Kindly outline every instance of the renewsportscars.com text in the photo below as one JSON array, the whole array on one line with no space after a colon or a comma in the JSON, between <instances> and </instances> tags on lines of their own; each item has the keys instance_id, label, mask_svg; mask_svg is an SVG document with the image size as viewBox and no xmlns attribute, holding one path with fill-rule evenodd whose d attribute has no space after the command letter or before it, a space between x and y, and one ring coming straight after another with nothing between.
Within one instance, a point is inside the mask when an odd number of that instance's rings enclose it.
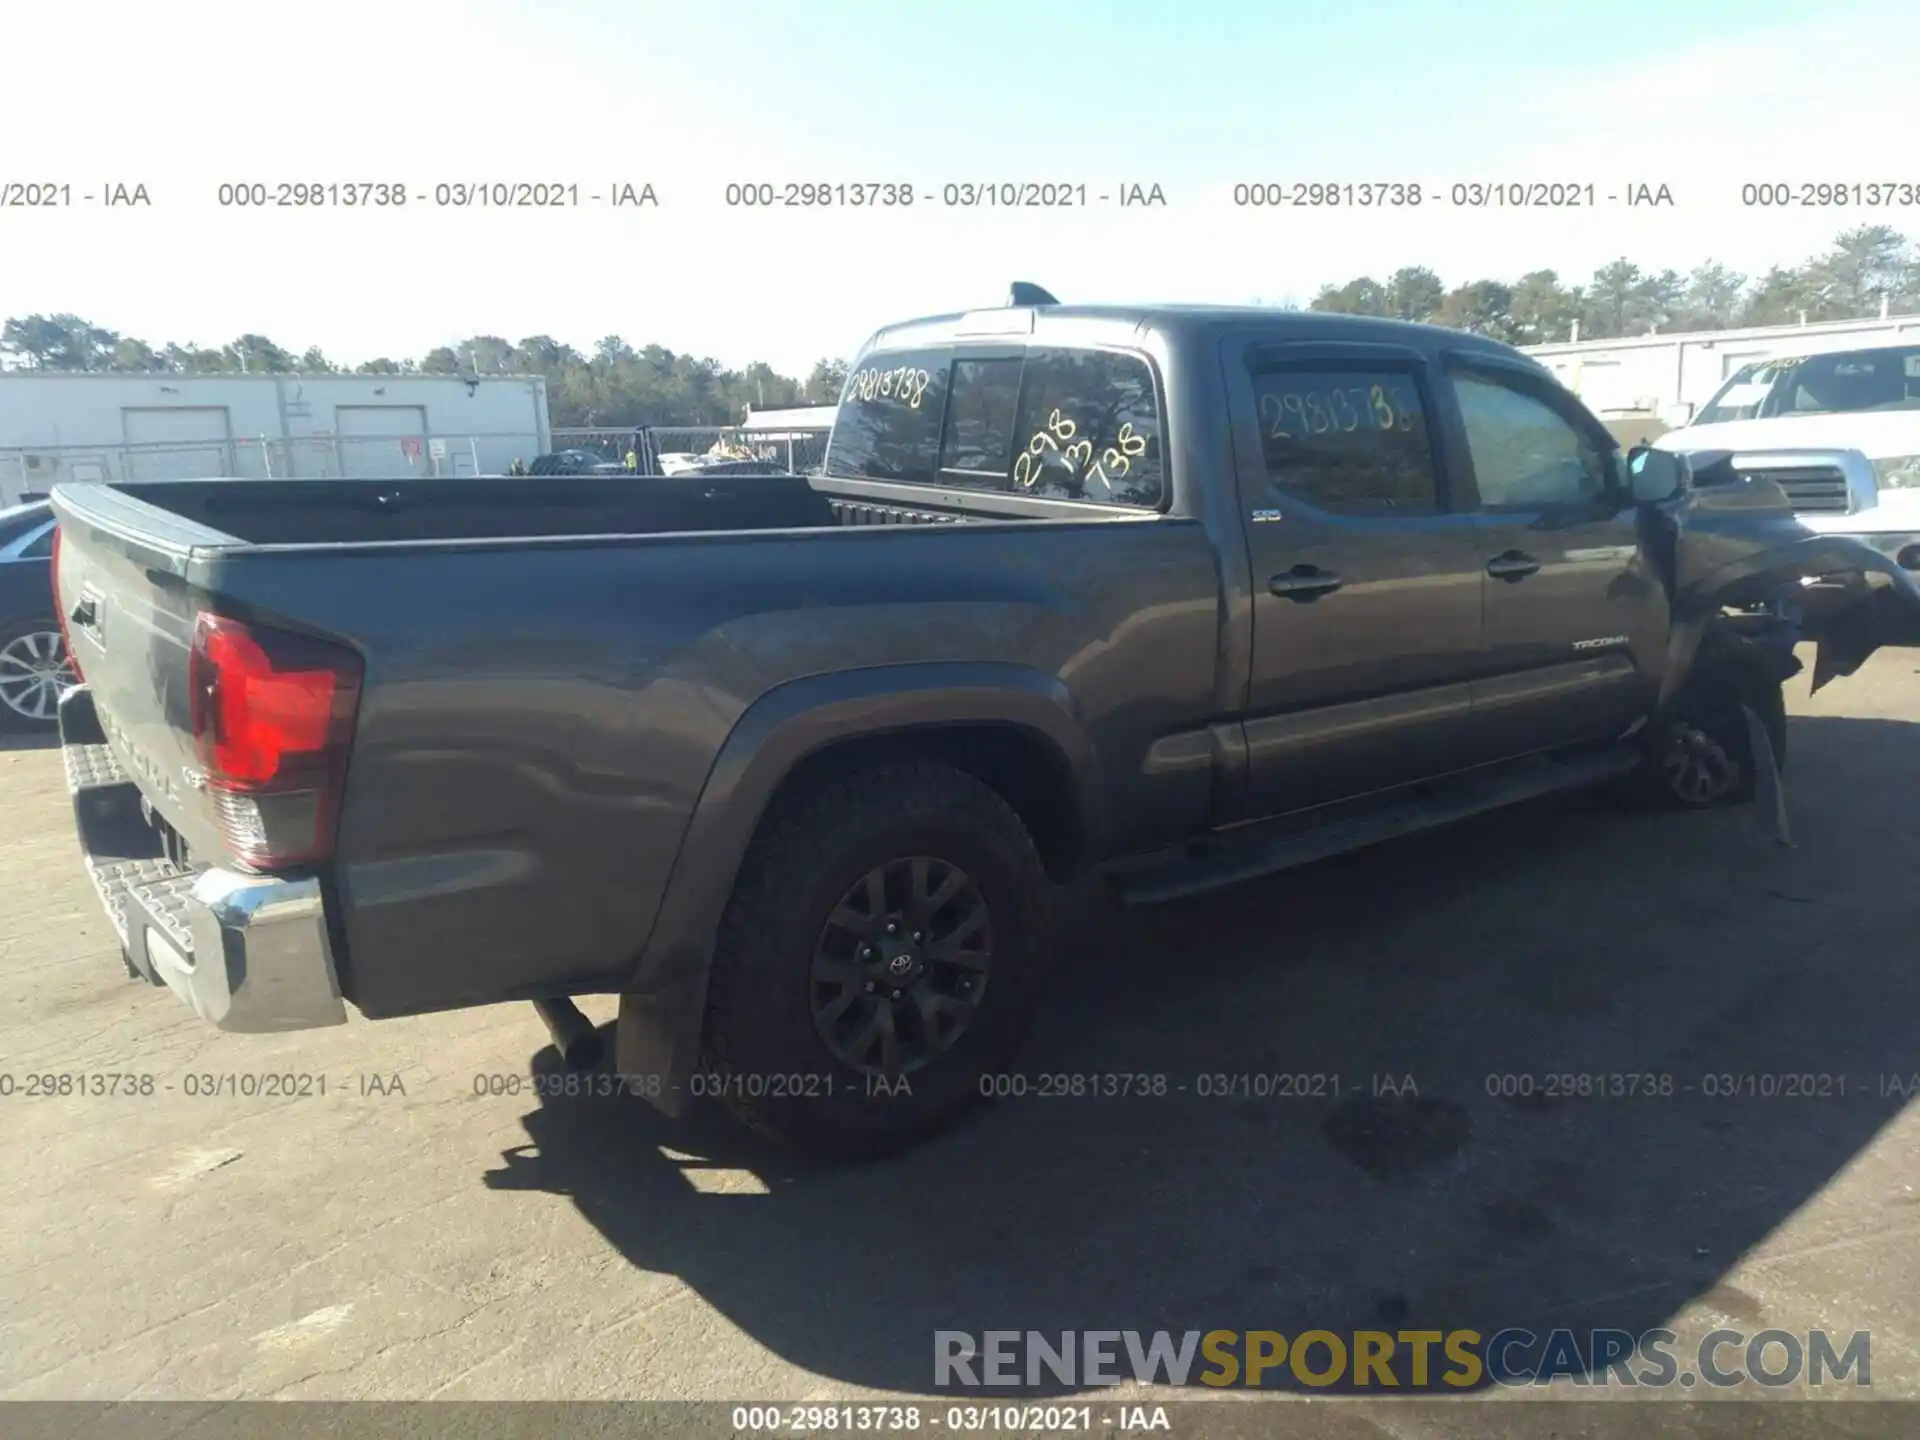
<instances>
[{"instance_id":1,"label":"renewsportscars.com text","mask_svg":"<svg viewBox=\"0 0 1920 1440\"><path fill-rule=\"evenodd\" d=\"M1546 1332L1509 1328L1485 1333L1475 1330L1231 1331L935 1331L934 1384L943 1389L1136 1383L1180 1386L1455 1392L1485 1386L1533 1386L1559 1381L1580 1386L1692 1387L1871 1385L1870 1333L1862 1330L1840 1337L1818 1329L1807 1332L1714 1330L1688 1349L1671 1330L1557 1329Z\"/></svg>"}]
</instances>

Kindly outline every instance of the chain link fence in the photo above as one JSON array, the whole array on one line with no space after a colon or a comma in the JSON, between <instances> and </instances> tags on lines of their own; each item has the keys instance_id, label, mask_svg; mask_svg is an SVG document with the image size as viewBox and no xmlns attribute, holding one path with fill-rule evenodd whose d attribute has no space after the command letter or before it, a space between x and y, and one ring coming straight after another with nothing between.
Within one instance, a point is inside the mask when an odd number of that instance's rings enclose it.
<instances>
[{"instance_id":1,"label":"chain link fence","mask_svg":"<svg viewBox=\"0 0 1920 1440\"><path fill-rule=\"evenodd\" d=\"M56 484L82 482L122 483L174 479L235 477L261 479L457 477L510 474L516 461L529 467L543 452L541 437L533 434L503 434L342 436L330 434L289 439L240 437L164 443L0 447L0 506L44 495ZM819 473L825 455L826 431L767 431L733 427L667 427L651 431L664 469L673 474L712 459L759 459L799 474ZM552 451L586 450L607 464L621 465L634 443L635 427L554 430L548 443Z\"/></svg>"},{"instance_id":2,"label":"chain link fence","mask_svg":"<svg viewBox=\"0 0 1920 1440\"><path fill-rule=\"evenodd\" d=\"M532 433L444 435L320 435L290 439L242 437L142 444L0 447L0 501L10 504L49 491L54 484L92 481L118 483L172 479L227 477L269 479L452 477L507 474L515 460L530 462L542 451L541 437Z\"/></svg>"}]
</instances>

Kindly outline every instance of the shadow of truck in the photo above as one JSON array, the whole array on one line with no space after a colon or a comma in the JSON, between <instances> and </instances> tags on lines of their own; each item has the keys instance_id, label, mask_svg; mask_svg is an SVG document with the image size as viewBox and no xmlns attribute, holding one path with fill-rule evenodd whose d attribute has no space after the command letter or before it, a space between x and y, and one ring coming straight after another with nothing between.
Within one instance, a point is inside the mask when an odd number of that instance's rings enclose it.
<instances>
[{"instance_id":1,"label":"shadow of truck","mask_svg":"<svg viewBox=\"0 0 1920 1440\"><path fill-rule=\"evenodd\" d=\"M840 1383L930 1393L934 1331L1271 1328L1651 1328L1702 1295L1753 1330L1774 1318L1723 1280L1728 1270L1847 1166L1903 1103L1878 1077L1915 1069L1912 1018L1920 1009L1906 900L1920 854L1920 808L1892 777L1920 775L1920 724L1799 715L1790 726L1797 850L1777 850L1752 808L1681 817L1624 814L1562 800L1149 911L1112 914L1093 893L1073 895L1051 998L1022 1065L1029 1089L906 1157L865 1167L822 1169L768 1148L707 1106L676 1126L636 1099L550 1100L524 1117L530 1141L485 1178L488 1186L565 1194L634 1266L673 1274L778 1357ZM1631 1098L1515 1097L1509 1078L1571 1072L1671 1077ZM1846 1076L1846 1095L1809 1099L1715 1097L1710 1076L1791 1073ZM1038 1098L1046 1076L1165 1076L1161 1096ZM1257 1095L1234 1076L1337 1076L1339 1098ZM1376 1075L1418 1091L1376 1097Z\"/></svg>"}]
</instances>

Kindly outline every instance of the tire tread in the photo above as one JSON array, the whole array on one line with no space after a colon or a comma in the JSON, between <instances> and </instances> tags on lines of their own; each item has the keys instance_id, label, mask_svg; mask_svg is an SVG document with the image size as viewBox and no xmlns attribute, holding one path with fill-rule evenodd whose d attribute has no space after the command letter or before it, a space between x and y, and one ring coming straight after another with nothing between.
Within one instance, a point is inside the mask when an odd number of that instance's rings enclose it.
<instances>
[{"instance_id":1,"label":"tire tread","mask_svg":"<svg viewBox=\"0 0 1920 1440\"><path fill-rule=\"evenodd\" d=\"M738 1049L739 1037L767 983L779 983L793 917L818 873L806 861L819 855L824 837L850 835L896 823L906 816L961 828L985 828L1014 855L1023 880L1019 901L1029 933L1044 938L1046 873L1036 847L1022 819L998 792L967 772L933 760L901 760L866 768L837 771L775 802L749 846L717 932L703 1033L703 1058L708 1069L722 1079L766 1068ZM895 1131L834 1133L789 1119L783 1123L761 1099L726 1087L723 1103L747 1127L778 1142L842 1156L881 1153L924 1136L954 1117L951 1113L932 1114L921 1123Z\"/></svg>"}]
</instances>

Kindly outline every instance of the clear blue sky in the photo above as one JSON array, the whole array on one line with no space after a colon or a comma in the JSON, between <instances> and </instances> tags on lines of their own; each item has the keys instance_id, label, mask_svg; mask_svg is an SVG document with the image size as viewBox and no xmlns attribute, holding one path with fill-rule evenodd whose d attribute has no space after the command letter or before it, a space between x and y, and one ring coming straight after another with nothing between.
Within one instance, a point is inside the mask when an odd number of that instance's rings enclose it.
<instances>
[{"instance_id":1,"label":"clear blue sky","mask_svg":"<svg viewBox=\"0 0 1920 1440\"><path fill-rule=\"evenodd\" d=\"M1382 167L1451 161L1462 144L1499 137L1503 97L1525 89L1577 91L1630 59L1763 32L1802 30L1809 20L1883 22L1893 44L1915 47L1913 7L1814 0L1464 0L1464 4L1424 0L1233 0L1229 3L976 0L944 5L897 0L721 0L702 6L638 7L621 0L565 0L536 7L544 18L566 13L639 53L650 50L673 65L708 66L735 97L784 116L830 149L912 155L951 153L1086 165L1128 164L1186 172L1211 157L1268 155L1283 169L1302 153ZM1591 94L1596 125L1619 96Z\"/></svg>"},{"instance_id":2,"label":"clear blue sky","mask_svg":"<svg viewBox=\"0 0 1920 1440\"><path fill-rule=\"evenodd\" d=\"M1713 257L1749 273L1806 259L1848 226L1877 221L1920 233L1920 211L1750 210L1737 204L1742 180L1919 180L1920 60L1912 0L1561 0L1557 3L1125 3L885 0L334 0L319 9L234 0L73 0L37 5L0 5L0 52L86 56L86 104L76 107L72 66L42 63L10 74L0 178L145 179L156 197L149 214L10 214L0 226L0 316L65 309L141 338L219 343L247 330L346 359L414 353L471 333L550 334L585 348L605 334L798 371L891 319L997 302L1011 278L1037 279L1067 299L1306 300L1322 284L1424 263L1450 284L1550 267L1577 281L1615 257L1684 270ZM655 180L663 200L655 213L237 212L214 203L222 181L443 179ZM721 202L726 182L898 179L935 191L946 181L1019 179L1164 185L1167 212L739 212ZM1235 180L1670 182L1679 203L1663 210L1252 212L1229 201Z\"/></svg>"}]
</instances>

